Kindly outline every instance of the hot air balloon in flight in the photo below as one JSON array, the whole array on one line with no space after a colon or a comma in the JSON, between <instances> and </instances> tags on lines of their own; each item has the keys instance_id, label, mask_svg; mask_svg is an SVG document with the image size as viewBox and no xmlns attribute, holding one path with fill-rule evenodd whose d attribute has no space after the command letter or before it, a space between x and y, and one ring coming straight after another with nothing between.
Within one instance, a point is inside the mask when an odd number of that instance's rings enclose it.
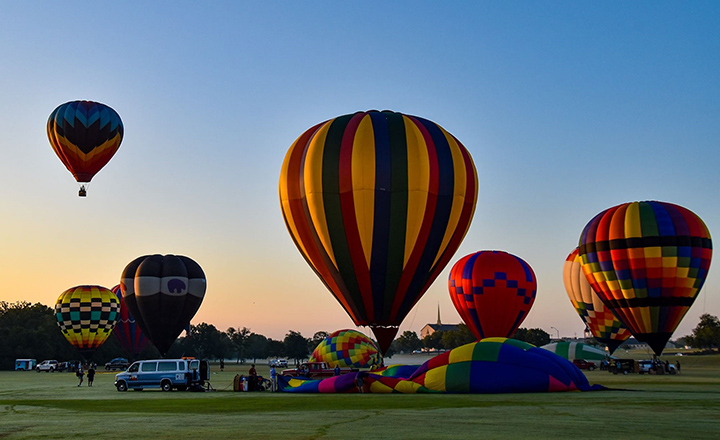
<instances>
[{"instance_id":1,"label":"hot air balloon in flight","mask_svg":"<svg viewBox=\"0 0 720 440\"><path fill-rule=\"evenodd\" d=\"M124 131L122 122L118 114L110 107L100 103L89 101L72 101L61 105L52 112L47 123L47 133L52 148L66 167L73 175L80 186L79 196L85 196L87 184L92 180L93 176L105 166L118 149L122 140Z\"/></svg>"},{"instance_id":2,"label":"hot air balloon in flight","mask_svg":"<svg viewBox=\"0 0 720 440\"><path fill-rule=\"evenodd\" d=\"M58 325L68 342L82 352L88 353L104 343L114 329L120 310L120 305L116 296L108 289L100 286L88 285L82 285L68 289L59 296L55 305L55 315Z\"/></svg>"},{"instance_id":3,"label":"hot air balloon in flight","mask_svg":"<svg viewBox=\"0 0 720 440\"><path fill-rule=\"evenodd\" d=\"M124 303L143 332L164 356L182 331L187 328L192 318L200 307L206 291L206 279L202 268L193 260L187 257L178 255L147 255L138 258L129 263L123 271L120 285Z\"/></svg>"},{"instance_id":4,"label":"hot air balloon in flight","mask_svg":"<svg viewBox=\"0 0 720 440\"><path fill-rule=\"evenodd\" d=\"M449 290L451 299L462 319L478 340L493 337L511 337L526 317L535 300L537 285L535 274L530 266L520 258L504 251L481 251L463 257L453 267L449 276Z\"/></svg>"},{"instance_id":5,"label":"hot air balloon in flight","mask_svg":"<svg viewBox=\"0 0 720 440\"><path fill-rule=\"evenodd\" d=\"M388 349L402 321L446 265L457 249L469 227L475 209L478 187L476 171L469 153L457 139L438 125L426 119L389 111L367 111L337 117L312 127L300 136L290 148L282 166L279 188L281 207L288 231L302 255L356 324L371 327L382 353Z\"/></svg>"},{"instance_id":6,"label":"hot air balloon in flight","mask_svg":"<svg viewBox=\"0 0 720 440\"><path fill-rule=\"evenodd\" d=\"M598 295L591 286L582 270L581 259L576 248L567 258L564 264L563 271L564 286L573 306L596 340L607 346L611 355L631 334L622 323L610 310L606 308Z\"/></svg>"},{"instance_id":7,"label":"hot air balloon in flight","mask_svg":"<svg viewBox=\"0 0 720 440\"><path fill-rule=\"evenodd\" d=\"M670 203L654 201L626 203L607 209L596 216L585 226L580 238L579 254L582 259L582 268L588 280L605 304L626 326L638 341L645 342L659 355L697 296L707 276L712 256L712 244L710 234L704 222L690 210Z\"/></svg>"},{"instance_id":8,"label":"hot air balloon in flight","mask_svg":"<svg viewBox=\"0 0 720 440\"><path fill-rule=\"evenodd\" d=\"M149 341L140 328L124 302L120 286L118 283L111 291L116 295L120 304L120 311L117 322L113 333L118 340L125 351L129 354L136 356L140 354L145 348Z\"/></svg>"}]
</instances>

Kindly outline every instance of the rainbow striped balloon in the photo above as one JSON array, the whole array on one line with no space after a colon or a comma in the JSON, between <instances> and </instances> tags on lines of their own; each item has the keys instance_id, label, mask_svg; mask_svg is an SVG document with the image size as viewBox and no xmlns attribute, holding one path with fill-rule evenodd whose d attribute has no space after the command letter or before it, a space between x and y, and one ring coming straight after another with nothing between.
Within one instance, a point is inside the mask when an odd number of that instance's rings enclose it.
<instances>
[{"instance_id":1,"label":"rainbow striped balloon","mask_svg":"<svg viewBox=\"0 0 720 440\"><path fill-rule=\"evenodd\" d=\"M380 365L382 359L376 345L372 340L362 333L355 330L346 329L333 332L318 345L313 352L310 361L320 361L332 366L362 368L370 367Z\"/></svg>"},{"instance_id":2,"label":"rainbow striped balloon","mask_svg":"<svg viewBox=\"0 0 720 440\"><path fill-rule=\"evenodd\" d=\"M287 228L300 252L357 325L370 325L383 352L387 349L397 332L399 325L453 256L468 229L475 210L478 188L476 171L469 153L457 139L438 125L425 119L388 111L370 111L340 116L314 126L301 135L290 148L283 163L279 187L280 202Z\"/></svg>"},{"instance_id":3,"label":"rainbow striped balloon","mask_svg":"<svg viewBox=\"0 0 720 440\"><path fill-rule=\"evenodd\" d=\"M659 355L697 296L707 276L712 256L712 243L709 231L703 221L688 209L669 203L654 201L624 203L608 209L595 216L585 227L580 238L579 254L582 259L582 268L588 280L605 304L628 328L638 341L645 342Z\"/></svg>"}]
</instances>

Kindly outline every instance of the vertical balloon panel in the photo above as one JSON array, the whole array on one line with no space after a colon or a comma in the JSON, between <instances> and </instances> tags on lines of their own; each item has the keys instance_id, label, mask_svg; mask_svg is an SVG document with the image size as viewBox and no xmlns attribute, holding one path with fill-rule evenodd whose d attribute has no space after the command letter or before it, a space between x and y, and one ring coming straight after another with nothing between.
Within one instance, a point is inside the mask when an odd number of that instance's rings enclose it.
<instances>
[{"instance_id":1,"label":"vertical balloon panel","mask_svg":"<svg viewBox=\"0 0 720 440\"><path fill-rule=\"evenodd\" d=\"M477 198L477 175L470 155L460 142L435 123L424 119L392 112L367 111L338 117L314 126L299 137L287 153L281 172L279 193L284 218L289 232L302 255L357 325L370 325L383 351L388 348L401 322L442 270L457 249L471 222Z\"/></svg>"}]
</instances>

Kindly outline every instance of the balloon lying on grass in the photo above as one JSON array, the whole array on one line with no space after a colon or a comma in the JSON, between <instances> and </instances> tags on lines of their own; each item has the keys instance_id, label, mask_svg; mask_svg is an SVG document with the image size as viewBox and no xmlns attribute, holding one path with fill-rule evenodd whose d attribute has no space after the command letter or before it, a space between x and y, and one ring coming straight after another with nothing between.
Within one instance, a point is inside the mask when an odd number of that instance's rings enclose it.
<instances>
[{"instance_id":1,"label":"balloon lying on grass","mask_svg":"<svg viewBox=\"0 0 720 440\"><path fill-rule=\"evenodd\" d=\"M712 243L709 231L703 221L690 210L670 203L654 201L625 203L602 211L587 224L580 237L579 254L582 259L582 268L589 282L605 304L625 325L638 341L647 343L658 356L697 296L707 276L712 256Z\"/></svg>"},{"instance_id":2,"label":"balloon lying on grass","mask_svg":"<svg viewBox=\"0 0 720 440\"><path fill-rule=\"evenodd\" d=\"M540 348L550 351L570 361L577 359L582 359L590 361L601 361L610 357L615 358L614 356L609 356L605 351L590 345L578 342L559 341L561 342L555 342L545 345Z\"/></svg>"},{"instance_id":3,"label":"balloon lying on grass","mask_svg":"<svg viewBox=\"0 0 720 440\"><path fill-rule=\"evenodd\" d=\"M372 340L362 333L355 330L346 329L333 332L321 342L313 351L310 361L313 362L317 361L326 363L331 366L363 368L380 365L382 359L377 346Z\"/></svg>"},{"instance_id":4,"label":"balloon lying on grass","mask_svg":"<svg viewBox=\"0 0 720 440\"><path fill-rule=\"evenodd\" d=\"M113 331L120 311L120 305L116 296L108 289L100 286L90 285L82 285L68 289L59 296L55 305L55 315L57 323L68 342L80 351L88 353L102 345Z\"/></svg>"},{"instance_id":5,"label":"balloon lying on grass","mask_svg":"<svg viewBox=\"0 0 720 440\"><path fill-rule=\"evenodd\" d=\"M308 263L358 326L370 326L383 353L388 349L403 320L443 269L459 246L469 226L475 209L478 187L476 171L469 153L457 139L438 125L426 119L389 111L368 111L340 116L314 126L301 135L289 149L282 166L279 187L281 207L287 228L297 247Z\"/></svg>"},{"instance_id":6,"label":"balloon lying on grass","mask_svg":"<svg viewBox=\"0 0 720 440\"><path fill-rule=\"evenodd\" d=\"M113 333L127 354L134 356L139 355L146 347L149 341L138 325L135 319L130 312L123 299L120 285L117 285L110 290L116 295L120 304L120 310L118 319Z\"/></svg>"},{"instance_id":7,"label":"balloon lying on grass","mask_svg":"<svg viewBox=\"0 0 720 440\"><path fill-rule=\"evenodd\" d=\"M51 114L47 123L47 132L50 144L59 158L81 186L79 196L86 196L86 186L97 172L105 166L117 151L123 138L124 128L119 115L111 108L103 104L91 101L72 101L58 106Z\"/></svg>"},{"instance_id":8,"label":"balloon lying on grass","mask_svg":"<svg viewBox=\"0 0 720 440\"><path fill-rule=\"evenodd\" d=\"M463 257L452 268L449 277L449 290L451 299L462 319L478 340L490 337L511 337L526 317L535 300L537 284L533 270L525 261L518 257L503 251L481 251Z\"/></svg>"},{"instance_id":9,"label":"balloon lying on grass","mask_svg":"<svg viewBox=\"0 0 720 440\"><path fill-rule=\"evenodd\" d=\"M572 304L578 314L597 341L608 346L610 355L630 336L630 332L623 324L603 303L588 281L582 269L582 260L579 256L577 247L566 259L563 269L563 280L565 289Z\"/></svg>"},{"instance_id":10,"label":"balloon lying on grass","mask_svg":"<svg viewBox=\"0 0 720 440\"><path fill-rule=\"evenodd\" d=\"M185 256L173 255L146 255L136 259L127 265L122 274L121 288L124 303L143 332L164 356L182 331L188 327L190 322L202 303L206 289L206 279L202 268L193 260Z\"/></svg>"},{"instance_id":11,"label":"balloon lying on grass","mask_svg":"<svg viewBox=\"0 0 720 440\"><path fill-rule=\"evenodd\" d=\"M459 347L432 358L419 367L405 366L394 366L371 372L360 371L320 380L305 380L283 376L279 378L280 390L285 392L330 393L358 392L358 378L362 379L363 391L375 393L518 393L530 392L585 391L603 388L599 386L591 386L581 371L570 362L550 352L520 341L502 338L491 338Z\"/></svg>"}]
</instances>

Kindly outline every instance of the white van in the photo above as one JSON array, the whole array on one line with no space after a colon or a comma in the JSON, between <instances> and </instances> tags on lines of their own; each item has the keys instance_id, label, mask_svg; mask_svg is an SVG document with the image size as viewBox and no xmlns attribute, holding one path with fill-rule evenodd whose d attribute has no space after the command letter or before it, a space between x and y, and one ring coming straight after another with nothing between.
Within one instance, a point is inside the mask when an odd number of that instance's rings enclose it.
<instances>
[{"instance_id":1,"label":"white van","mask_svg":"<svg viewBox=\"0 0 720 440\"><path fill-rule=\"evenodd\" d=\"M183 391L194 385L203 385L205 380L209 380L209 369L207 361L202 361L194 359L158 359L137 361L130 365L126 371L117 374L114 383L118 391L125 391L130 388L137 390L141 390L145 388L160 388L164 391L169 391L174 388Z\"/></svg>"}]
</instances>

